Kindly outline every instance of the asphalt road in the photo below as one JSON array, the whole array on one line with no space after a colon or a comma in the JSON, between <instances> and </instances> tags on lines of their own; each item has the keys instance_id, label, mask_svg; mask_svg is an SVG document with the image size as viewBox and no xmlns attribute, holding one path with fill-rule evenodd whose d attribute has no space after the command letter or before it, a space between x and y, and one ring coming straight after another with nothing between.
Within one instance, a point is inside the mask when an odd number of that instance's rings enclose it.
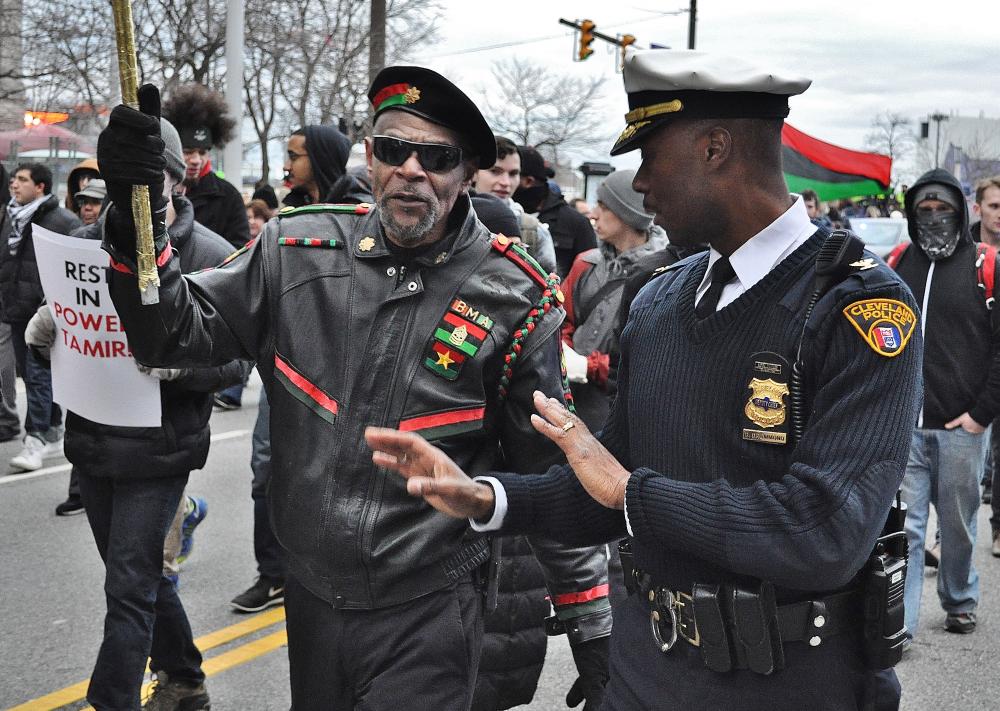
<instances>
[{"instance_id":1,"label":"asphalt road","mask_svg":"<svg viewBox=\"0 0 1000 711\"><path fill-rule=\"evenodd\" d=\"M55 517L53 507L65 498L69 472L64 460L55 459L37 476L0 475L0 709L84 709L83 695L102 634L104 573L85 516ZM246 393L243 410L216 413L211 421L214 440L206 469L192 475L188 490L209 500L209 516L197 532L194 552L182 569L180 591L195 634L204 653L214 711L288 710L287 666L281 609L247 617L232 612L227 602L254 581L249 456L259 383ZM911 650L897 670L904 685L903 711L990 711L1000 708L1000 559L991 558L986 533L976 546L982 593L978 632L967 636L945 634L934 588L935 576L926 576L921 630ZM524 709L548 711L564 708L563 696L575 677L572 659L563 637L550 642L548 658L534 703ZM19 450L19 443L0 444L0 461L7 461ZM987 507L980 510L979 530L989 532Z\"/></svg>"}]
</instances>

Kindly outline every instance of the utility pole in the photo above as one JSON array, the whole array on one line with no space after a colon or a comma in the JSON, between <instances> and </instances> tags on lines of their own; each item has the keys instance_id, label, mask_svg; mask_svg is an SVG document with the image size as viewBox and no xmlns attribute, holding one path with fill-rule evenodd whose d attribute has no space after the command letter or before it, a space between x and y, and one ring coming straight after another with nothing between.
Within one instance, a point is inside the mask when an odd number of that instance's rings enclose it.
<instances>
[{"instance_id":1,"label":"utility pole","mask_svg":"<svg viewBox=\"0 0 1000 711\"><path fill-rule=\"evenodd\" d=\"M691 50L695 49L696 26L697 8L697 0L690 0L688 37L688 49Z\"/></svg>"},{"instance_id":2,"label":"utility pole","mask_svg":"<svg viewBox=\"0 0 1000 711\"><path fill-rule=\"evenodd\" d=\"M940 113L934 113L929 118L935 122L936 126L935 169L940 167L939 159L940 141L940 128L941 122L949 119L948 115Z\"/></svg>"},{"instance_id":3,"label":"utility pole","mask_svg":"<svg viewBox=\"0 0 1000 711\"><path fill-rule=\"evenodd\" d=\"M373 83L376 76L384 66L385 58L386 14L386 0L371 0L370 17L369 64L369 86Z\"/></svg>"},{"instance_id":4,"label":"utility pole","mask_svg":"<svg viewBox=\"0 0 1000 711\"><path fill-rule=\"evenodd\" d=\"M242 192L242 171L243 149L242 142L244 51L244 4L242 0L227 0L227 16L225 54L226 58L226 77L225 96L229 114L236 122L236 136L224 147L223 160L223 168L227 180ZM267 150L267 146L262 146L262 150ZM267 181L268 175L261 178Z\"/></svg>"}]
</instances>

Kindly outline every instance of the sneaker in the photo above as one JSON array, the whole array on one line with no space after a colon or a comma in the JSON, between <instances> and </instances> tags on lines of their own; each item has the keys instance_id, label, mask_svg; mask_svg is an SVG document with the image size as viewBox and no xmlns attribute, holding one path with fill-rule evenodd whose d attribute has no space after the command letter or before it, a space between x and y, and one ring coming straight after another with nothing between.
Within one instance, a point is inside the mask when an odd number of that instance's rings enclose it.
<instances>
[{"instance_id":1,"label":"sneaker","mask_svg":"<svg viewBox=\"0 0 1000 711\"><path fill-rule=\"evenodd\" d=\"M43 459L55 457L64 457L64 452L63 447L64 441L61 436L59 439L53 442L46 442L42 454Z\"/></svg>"},{"instance_id":2,"label":"sneaker","mask_svg":"<svg viewBox=\"0 0 1000 711\"><path fill-rule=\"evenodd\" d=\"M214 395L213 402L216 407L222 410L235 410L241 408L241 403L235 400L229 396L221 393Z\"/></svg>"},{"instance_id":3,"label":"sneaker","mask_svg":"<svg viewBox=\"0 0 1000 711\"><path fill-rule=\"evenodd\" d=\"M182 535L180 552L177 557L177 564L183 563L189 556L193 549L193 535L195 530L207 516L207 502L201 497L186 496L187 510L182 525Z\"/></svg>"},{"instance_id":4,"label":"sneaker","mask_svg":"<svg viewBox=\"0 0 1000 711\"><path fill-rule=\"evenodd\" d=\"M142 707L143 711L210 711L211 705L204 683L193 684L182 681L171 681L166 673L161 671L156 673L149 695Z\"/></svg>"},{"instance_id":5,"label":"sneaker","mask_svg":"<svg viewBox=\"0 0 1000 711\"><path fill-rule=\"evenodd\" d=\"M972 612L964 613L947 613L945 621L945 630L952 633L965 634L973 632L976 627L976 614Z\"/></svg>"},{"instance_id":6,"label":"sneaker","mask_svg":"<svg viewBox=\"0 0 1000 711\"><path fill-rule=\"evenodd\" d=\"M165 576L173 585L175 589L179 589L179 574L165 574Z\"/></svg>"},{"instance_id":7,"label":"sneaker","mask_svg":"<svg viewBox=\"0 0 1000 711\"><path fill-rule=\"evenodd\" d=\"M1000 557L1000 531L998 531L993 533L992 542L991 552L994 557Z\"/></svg>"},{"instance_id":8,"label":"sneaker","mask_svg":"<svg viewBox=\"0 0 1000 711\"><path fill-rule=\"evenodd\" d=\"M940 543L936 542L933 547L929 549L925 549L925 555L924 562L925 566L937 569L939 567L940 557Z\"/></svg>"},{"instance_id":9,"label":"sneaker","mask_svg":"<svg viewBox=\"0 0 1000 711\"><path fill-rule=\"evenodd\" d=\"M46 447L46 443L41 439L33 435L27 435L24 440L24 446L20 453L10 460L10 467L24 471L33 471L41 469L43 461L43 453Z\"/></svg>"},{"instance_id":10,"label":"sneaker","mask_svg":"<svg viewBox=\"0 0 1000 711\"><path fill-rule=\"evenodd\" d=\"M82 501L79 496L69 496L67 500L56 506L55 513L58 516L70 516L83 513L85 510Z\"/></svg>"},{"instance_id":11,"label":"sneaker","mask_svg":"<svg viewBox=\"0 0 1000 711\"><path fill-rule=\"evenodd\" d=\"M269 607L283 605L284 582L262 576L251 587L231 601L232 607L237 611L249 613L261 611Z\"/></svg>"}]
</instances>

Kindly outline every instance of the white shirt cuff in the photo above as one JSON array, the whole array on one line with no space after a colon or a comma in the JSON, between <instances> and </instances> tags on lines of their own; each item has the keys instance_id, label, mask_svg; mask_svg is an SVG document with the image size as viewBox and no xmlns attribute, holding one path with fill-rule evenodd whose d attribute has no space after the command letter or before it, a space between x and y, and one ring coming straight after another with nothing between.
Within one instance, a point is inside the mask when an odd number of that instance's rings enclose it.
<instances>
[{"instance_id":1,"label":"white shirt cuff","mask_svg":"<svg viewBox=\"0 0 1000 711\"><path fill-rule=\"evenodd\" d=\"M477 532L490 532L499 530L502 526L507 512L508 502L505 490L499 480L493 477L485 476L476 476L473 481L485 483L493 488L495 499L493 514L489 520L482 524L471 518L469 520L471 528Z\"/></svg>"},{"instance_id":2,"label":"white shirt cuff","mask_svg":"<svg viewBox=\"0 0 1000 711\"><path fill-rule=\"evenodd\" d=\"M628 515L627 493L623 503L623 509L625 520L627 532L630 537L634 537L634 535Z\"/></svg>"}]
</instances>

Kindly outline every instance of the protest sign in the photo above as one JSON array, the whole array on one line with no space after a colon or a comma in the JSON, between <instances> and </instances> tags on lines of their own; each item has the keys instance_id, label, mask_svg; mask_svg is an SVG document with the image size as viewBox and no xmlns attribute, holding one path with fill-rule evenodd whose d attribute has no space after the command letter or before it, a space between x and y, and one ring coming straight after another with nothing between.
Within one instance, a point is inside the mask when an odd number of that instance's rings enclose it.
<instances>
[{"instance_id":1,"label":"protest sign","mask_svg":"<svg viewBox=\"0 0 1000 711\"><path fill-rule=\"evenodd\" d=\"M56 325L57 335L51 354L53 389L53 399L64 408L90 420L108 425L142 427L160 427L161 421L159 381L138 371L122 325L110 297L108 286L109 257L98 241L73 238L55 233L35 225L32 234L42 286Z\"/></svg>"}]
</instances>

